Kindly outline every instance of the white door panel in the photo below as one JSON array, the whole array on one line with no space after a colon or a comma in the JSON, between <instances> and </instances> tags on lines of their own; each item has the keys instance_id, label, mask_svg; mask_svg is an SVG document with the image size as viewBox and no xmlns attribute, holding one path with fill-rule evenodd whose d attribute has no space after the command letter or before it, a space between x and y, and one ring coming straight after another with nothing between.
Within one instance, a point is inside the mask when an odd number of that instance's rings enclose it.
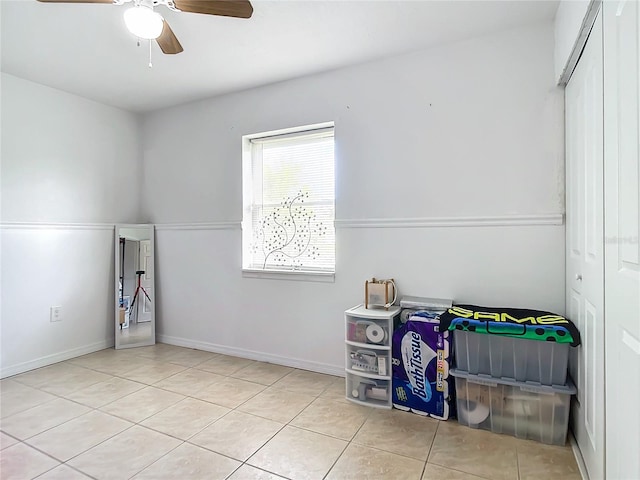
<instances>
[{"instance_id":1,"label":"white door panel","mask_svg":"<svg viewBox=\"0 0 640 480\"><path fill-rule=\"evenodd\" d=\"M640 8L637 1L612 1L604 2L603 10L605 26L604 48L605 62L605 131L605 238L606 242L605 263L607 338L606 362L607 374L607 452L606 463L607 479L640 479L640 351L640 251L638 239L640 235L639 170L640 116Z\"/></svg>"},{"instance_id":2,"label":"white door panel","mask_svg":"<svg viewBox=\"0 0 640 480\"><path fill-rule=\"evenodd\" d=\"M572 427L590 477L595 480L604 477L605 433L604 424L604 288L603 215L603 100L602 17L599 13L581 58L566 89L567 231L567 304L571 317L581 334L583 344L572 352L570 370L572 377L578 388L578 394L573 401Z\"/></svg>"},{"instance_id":3,"label":"white door panel","mask_svg":"<svg viewBox=\"0 0 640 480\"><path fill-rule=\"evenodd\" d=\"M154 294L153 288L154 282L152 281L154 276L153 267L153 263L151 260L151 240L140 240L139 269L145 272L141 277L141 287L143 288L147 295L141 295L141 308L138 315L139 315L138 322L148 322L152 320L151 309L152 302L150 300Z\"/></svg>"},{"instance_id":4,"label":"white door panel","mask_svg":"<svg viewBox=\"0 0 640 480\"><path fill-rule=\"evenodd\" d=\"M580 332L584 332L584 322L582 322L581 305L581 295L574 289L570 289L568 293L569 297L568 306L568 314L570 319L575 323L577 328ZM571 377L577 385L580 384L582 372L580 361L579 361L582 351L577 348L571 348L569 364L569 373ZM575 398L578 403L583 404L583 391L580 387L578 390Z\"/></svg>"}]
</instances>

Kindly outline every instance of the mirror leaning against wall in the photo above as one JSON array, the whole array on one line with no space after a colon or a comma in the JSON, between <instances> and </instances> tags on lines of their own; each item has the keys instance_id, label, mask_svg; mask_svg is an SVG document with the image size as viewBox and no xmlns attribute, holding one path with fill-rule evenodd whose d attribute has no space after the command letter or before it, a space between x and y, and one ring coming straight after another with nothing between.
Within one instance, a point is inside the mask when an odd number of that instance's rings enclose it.
<instances>
[{"instance_id":1,"label":"mirror leaning against wall","mask_svg":"<svg viewBox=\"0 0 640 480\"><path fill-rule=\"evenodd\" d=\"M115 305L115 349L146 346L155 344L155 296L154 273L154 225L140 225L120 224L115 227L115 290L116 294Z\"/></svg>"}]
</instances>

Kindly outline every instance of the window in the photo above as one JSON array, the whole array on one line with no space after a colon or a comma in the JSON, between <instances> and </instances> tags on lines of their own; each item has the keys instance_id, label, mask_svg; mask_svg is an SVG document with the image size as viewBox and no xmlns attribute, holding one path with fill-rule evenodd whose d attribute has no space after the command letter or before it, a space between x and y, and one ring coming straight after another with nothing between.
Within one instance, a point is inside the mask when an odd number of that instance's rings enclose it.
<instances>
[{"instance_id":1,"label":"window","mask_svg":"<svg viewBox=\"0 0 640 480\"><path fill-rule=\"evenodd\" d=\"M334 227L335 201L334 129L332 123L245 136L243 140L243 193L244 201L243 224L243 270L251 272L291 272L332 276L335 271L335 232Z\"/></svg>"}]
</instances>

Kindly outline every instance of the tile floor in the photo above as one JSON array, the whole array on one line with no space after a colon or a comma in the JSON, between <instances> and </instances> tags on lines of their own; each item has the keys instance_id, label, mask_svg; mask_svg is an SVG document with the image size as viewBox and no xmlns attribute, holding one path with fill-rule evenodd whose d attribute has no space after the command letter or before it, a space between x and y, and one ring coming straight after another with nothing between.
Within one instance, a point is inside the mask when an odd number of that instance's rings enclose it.
<instances>
[{"instance_id":1,"label":"tile floor","mask_svg":"<svg viewBox=\"0 0 640 480\"><path fill-rule=\"evenodd\" d=\"M198 479L370 479L463 480L482 479L580 479L570 447L553 447L459 426L455 421L441 422L396 410L385 411L358 406L344 400L344 382L342 378L190 349L160 344L155 346L116 351L111 348L0 381L0 478L5 479Z\"/></svg>"}]
</instances>

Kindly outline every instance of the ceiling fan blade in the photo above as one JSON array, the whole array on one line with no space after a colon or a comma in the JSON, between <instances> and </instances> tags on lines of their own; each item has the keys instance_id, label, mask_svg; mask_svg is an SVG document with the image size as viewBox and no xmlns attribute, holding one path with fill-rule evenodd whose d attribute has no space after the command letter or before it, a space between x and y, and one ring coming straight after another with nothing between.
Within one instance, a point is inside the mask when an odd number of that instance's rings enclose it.
<instances>
[{"instance_id":1,"label":"ceiling fan blade","mask_svg":"<svg viewBox=\"0 0 640 480\"><path fill-rule=\"evenodd\" d=\"M37 0L44 3L93 3L110 4L114 4L113 0Z\"/></svg>"},{"instance_id":2,"label":"ceiling fan blade","mask_svg":"<svg viewBox=\"0 0 640 480\"><path fill-rule=\"evenodd\" d=\"M156 40L162 51L166 54L177 54L182 52L183 48L167 22L163 19L163 29L161 34Z\"/></svg>"},{"instance_id":3,"label":"ceiling fan blade","mask_svg":"<svg viewBox=\"0 0 640 480\"><path fill-rule=\"evenodd\" d=\"M251 4L248 0L174 0L175 7L180 10L186 12L225 16L241 18L250 18L253 12L253 8Z\"/></svg>"}]
</instances>

